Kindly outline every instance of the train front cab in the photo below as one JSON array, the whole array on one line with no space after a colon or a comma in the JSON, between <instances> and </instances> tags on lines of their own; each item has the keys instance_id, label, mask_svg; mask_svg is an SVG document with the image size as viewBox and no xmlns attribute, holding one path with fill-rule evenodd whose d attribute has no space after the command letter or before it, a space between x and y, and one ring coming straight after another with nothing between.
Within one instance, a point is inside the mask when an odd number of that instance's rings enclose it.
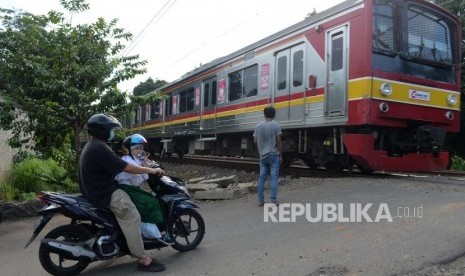
<instances>
[{"instance_id":1,"label":"train front cab","mask_svg":"<svg viewBox=\"0 0 465 276\"><path fill-rule=\"evenodd\" d=\"M443 10L424 1L389 1L380 0L373 1L371 27L372 48L371 61L372 74L368 77L350 80L349 94L362 91L364 97L349 101L348 127L341 136L347 153L362 170L403 171L424 172L447 169L450 163L449 153L444 150L444 143L447 133L458 132L460 123L460 56L459 52L460 38L460 24L456 19Z\"/></svg>"}]
</instances>

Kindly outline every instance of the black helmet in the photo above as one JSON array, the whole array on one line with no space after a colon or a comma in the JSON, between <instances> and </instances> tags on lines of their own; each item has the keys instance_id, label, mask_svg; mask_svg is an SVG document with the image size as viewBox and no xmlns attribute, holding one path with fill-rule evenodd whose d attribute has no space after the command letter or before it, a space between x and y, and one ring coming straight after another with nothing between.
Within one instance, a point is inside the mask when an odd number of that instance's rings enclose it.
<instances>
[{"instance_id":1,"label":"black helmet","mask_svg":"<svg viewBox=\"0 0 465 276\"><path fill-rule=\"evenodd\" d=\"M105 141L109 140L111 138L112 130L116 128L122 128L121 123L117 119L112 116L105 114L95 114L88 119L87 126L88 134L97 138L101 139Z\"/></svg>"}]
</instances>

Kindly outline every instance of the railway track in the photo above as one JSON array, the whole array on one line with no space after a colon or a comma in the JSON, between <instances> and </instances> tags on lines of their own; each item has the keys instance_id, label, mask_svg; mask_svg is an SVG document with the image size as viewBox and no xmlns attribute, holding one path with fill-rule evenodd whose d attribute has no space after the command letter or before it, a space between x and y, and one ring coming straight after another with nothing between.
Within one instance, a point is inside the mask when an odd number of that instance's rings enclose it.
<instances>
[{"instance_id":1,"label":"railway track","mask_svg":"<svg viewBox=\"0 0 465 276\"><path fill-rule=\"evenodd\" d=\"M410 173L382 172L363 173L356 169L350 171L346 170L341 172L330 172L323 169L310 169L305 165L294 162L290 167L282 169L282 174L294 177L308 177L331 178L336 178L359 177L363 176L370 177L414 177L437 176L450 176L465 177L465 171L433 171L428 174ZM256 158L230 157L191 155L180 158L175 155L170 157L165 158L163 162L167 162L202 165L203 166L213 166L244 171L253 171L257 172L259 168L259 160Z\"/></svg>"}]
</instances>

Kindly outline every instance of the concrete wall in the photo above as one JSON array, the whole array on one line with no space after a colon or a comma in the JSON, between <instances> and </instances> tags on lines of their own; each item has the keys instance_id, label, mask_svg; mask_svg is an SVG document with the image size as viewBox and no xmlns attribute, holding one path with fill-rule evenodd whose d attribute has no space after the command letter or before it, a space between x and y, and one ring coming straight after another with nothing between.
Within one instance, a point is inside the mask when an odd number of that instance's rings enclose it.
<instances>
[{"instance_id":1,"label":"concrete wall","mask_svg":"<svg viewBox=\"0 0 465 276\"><path fill-rule=\"evenodd\" d=\"M0 130L0 178L1 178L11 169L13 157L18 151L18 149L13 149L9 147L7 143L7 139L11 136L11 132L7 131Z\"/></svg>"}]
</instances>

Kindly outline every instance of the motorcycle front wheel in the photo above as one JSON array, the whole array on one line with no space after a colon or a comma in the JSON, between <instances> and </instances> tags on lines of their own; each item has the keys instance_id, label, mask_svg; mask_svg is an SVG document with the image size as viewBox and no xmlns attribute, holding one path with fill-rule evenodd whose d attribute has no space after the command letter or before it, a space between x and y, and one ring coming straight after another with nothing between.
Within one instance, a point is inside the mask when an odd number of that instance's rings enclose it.
<instances>
[{"instance_id":1,"label":"motorcycle front wheel","mask_svg":"<svg viewBox=\"0 0 465 276\"><path fill-rule=\"evenodd\" d=\"M174 221L171 227L171 231L172 237L175 243L172 247L177 250L181 252L192 250L198 246L202 240L204 236L205 230L205 225L204 221L202 217L196 210L192 209L185 209L180 213L176 214Z\"/></svg>"},{"instance_id":2,"label":"motorcycle front wheel","mask_svg":"<svg viewBox=\"0 0 465 276\"><path fill-rule=\"evenodd\" d=\"M42 266L46 271L53 275L61 275L66 276L77 275L89 265L90 261L82 260L70 260L56 253L49 251L45 246L41 245L39 249L39 259ZM89 239L93 236L88 229L79 225L64 225L54 229L44 237L47 238L78 243Z\"/></svg>"}]
</instances>

